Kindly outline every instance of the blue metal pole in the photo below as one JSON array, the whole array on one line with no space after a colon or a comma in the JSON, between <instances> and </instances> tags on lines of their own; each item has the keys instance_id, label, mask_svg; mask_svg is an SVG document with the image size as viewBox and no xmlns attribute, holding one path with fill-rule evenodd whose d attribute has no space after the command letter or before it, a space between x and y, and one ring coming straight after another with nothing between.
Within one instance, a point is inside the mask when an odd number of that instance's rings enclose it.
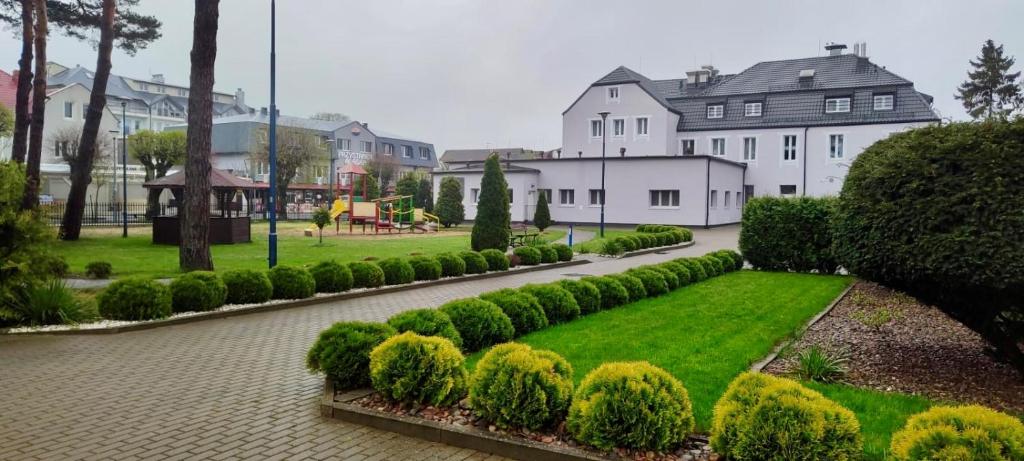
<instances>
[{"instance_id":1,"label":"blue metal pole","mask_svg":"<svg viewBox=\"0 0 1024 461\"><path fill-rule=\"evenodd\" d=\"M568 246L572 248L573 242L573 224L569 224L568 239Z\"/></svg>"},{"instance_id":2,"label":"blue metal pole","mask_svg":"<svg viewBox=\"0 0 1024 461\"><path fill-rule=\"evenodd\" d=\"M269 143L269 198L268 196L270 226L268 240L269 248L268 261L270 269L277 265L276 199L277 190L276 169L276 124L277 114L275 93L276 87L276 55L275 51L276 39L276 7L275 0L271 0L271 42L270 65L270 100Z\"/></svg>"}]
</instances>

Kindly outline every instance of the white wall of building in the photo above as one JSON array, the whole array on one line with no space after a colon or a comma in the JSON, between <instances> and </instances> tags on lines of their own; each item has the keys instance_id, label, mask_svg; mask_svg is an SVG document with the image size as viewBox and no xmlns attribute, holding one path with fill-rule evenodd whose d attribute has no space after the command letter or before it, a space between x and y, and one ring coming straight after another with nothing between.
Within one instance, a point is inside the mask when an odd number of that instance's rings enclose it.
<instances>
[{"instance_id":1,"label":"white wall of building","mask_svg":"<svg viewBox=\"0 0 1024 461\"><path fill-rule=\"evenodd\" d=\"M622 84L622 85L590 87L563 116L563 139L562 158L576 158L581 150L584 157L601 157L601 137L591 137L590 120L600 120L599 112L606 111L610 112L606 125L608 131L606 156L619 156L621 147L626 147L626 156L639 156L664 155L675 138L678 116L668 110L636 84ZM637 117L648 117L648 136L636 136ZM620 118L625 120L625 134L620 137L614 136L613 121ZM608 99L607 94L609 88L619 88L619 101L615 102Z\"/></svg>"}]
</instances>

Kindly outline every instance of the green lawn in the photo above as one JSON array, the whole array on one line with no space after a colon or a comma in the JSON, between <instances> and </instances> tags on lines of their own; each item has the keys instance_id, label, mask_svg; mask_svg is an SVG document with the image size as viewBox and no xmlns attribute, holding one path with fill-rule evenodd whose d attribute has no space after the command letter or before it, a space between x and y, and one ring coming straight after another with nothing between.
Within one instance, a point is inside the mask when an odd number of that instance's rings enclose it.
<instances>
[{"instance_id":1,"label":"green lawn","mask_svg":"<svg viewBox=\"0 0 1024 461\"><path fill-rule=\"evenodd\" d=\"M580 253L586 253L595 254L599 252L602 248L605 240L625 235L634 234L633 228L610 228L606 226L605 231L605 238L598 238L599 232L599 227L576 227L575 230L581 230L593 232L594 238L585 242L577 243L573 245L574 250Z\"/></svg>"},{"instance_id":2,"label":"green lawn","mask_svg":"<svg viewBox=\"0 0 1024 461\"><path fill-rule=\"evenodd\" d=\"M470 239L467 226L434 234L399 237L369 237L333 238L333 228L324 230L325 239L322 245L314 238L302 236L302 230L309 227L310 223L296 222L279 223L278 254L280 264L307 264L329 259L345 262L359 260L369 256L381 258L408 255L412 253L434 254L442 252L468 250ZM108 261L113 265L115 277L131 276L170 277L178 274L178 247L152 244L149 227L129 228L129 238L120 238L120 231L87 229L80 240L73 242L58 241L57 252L65 257L73 274L81 274L88 262L100 260ZM212 246L214 264L217 271L244 268L265 268L268 249L267 236L268 226L265 222L252 225L252 243ZM564 237L565 231L550 229L543 235L548 242Z\"/></svg>"}]
</instances>

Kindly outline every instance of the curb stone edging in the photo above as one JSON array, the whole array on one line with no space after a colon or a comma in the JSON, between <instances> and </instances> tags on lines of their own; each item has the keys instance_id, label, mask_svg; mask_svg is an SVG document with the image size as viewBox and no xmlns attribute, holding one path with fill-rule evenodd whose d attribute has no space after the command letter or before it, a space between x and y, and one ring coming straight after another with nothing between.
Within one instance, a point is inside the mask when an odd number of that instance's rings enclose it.
<instances>
[{"instance_id":1,"label":"curb stone edging","mask_svg":"<svg viewBox=\"0 0 1024 461\"><path fill-rule=\"evenodd\" d=\"M640 250L625 253L619 257L622 258L626 258L638 256L655 253L662 251L669 251L691 247L695 244L695 240L691 240L691 241L680 244L657 247Z\"/></svg>"},{"instance_id":2,"label":"curb stone edging","mask_svg":"<svg viewBox=\"0 0 1024 461\"><path fill-rule=\"evenodd\" d=\"M569 261L531 266L520 269L505 271L499 271L445 278L417 283L387 286L355 292L344 292L328 295L268 304L257 305L252 307L202 313L190 316L141 322L133 324L100 328L39 331L30 331L10 333L5 330L0 331L0 336L15 337L49 335L90 335L113 334L157 328L162 327L264 312L268 312L332 302L378 295L448 284L502 277L517 274L582 265L592 263L587 259L575 259Z\"/></svg>"}]
</instances>

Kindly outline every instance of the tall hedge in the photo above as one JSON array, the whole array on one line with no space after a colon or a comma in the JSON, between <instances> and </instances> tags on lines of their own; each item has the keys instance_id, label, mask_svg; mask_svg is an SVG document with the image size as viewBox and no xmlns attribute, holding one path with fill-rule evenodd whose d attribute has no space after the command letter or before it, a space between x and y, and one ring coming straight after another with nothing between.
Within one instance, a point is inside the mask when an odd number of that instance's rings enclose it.
<instances>
[{"instance_id":1,"label":"tall hedge","mask_svg":"<svg viewBox=\"0 0 1024 461\"><path fill-rule=\"evenodd\" d=\"M835 208L836 199L828 197L823 198L801 197L797 198L759 197L749 200L744 207L739 241L739 245L744 258L756 269L765 270L807 272L814 270L824 273L833 273L838 268L832 249L831 218Z\"/></svg>"},{"instance_id":2,"label":"tall hedge","mask_svg":"<svg viewBox=\"0 0 1024 461\"><path fill-rule=\"evenodd\" d=\"M440 224L447 228L453 225L461 224L465 218L465 214L463 202L462 187L461 183L454 177L448 176L441 179L440 190L435 208Z\"/></svg>"},{"instance_id":3,"label":"tall hedge","mask_svg":"<svg viewBox=\"0 0 1024 461\"><path fill-rule=\"evenodd\" d=\"M485 163L480 189L476 216L471 236L471 246L474 251L479 251L490 248L505 250L508 246L510 218L509 213L509 201L507 189L507 183L501 170L498 155L491 155Z\"/></svg>"},{"instance_id":4,"label":"tall hedge","mask_svg":"<svg viewBox=\"0 0 1024 461\"><path fill-rule=\"evenodd\" d=\"M869 147L853 162L841 193L833 225L836 253L844 267L854 274L907 292L935 306L983 336L1021 371L1024 365L1024 247L1024 118L1010 122L958 123L922 128L894 135Z\"/></svg>"}]
</instances>

